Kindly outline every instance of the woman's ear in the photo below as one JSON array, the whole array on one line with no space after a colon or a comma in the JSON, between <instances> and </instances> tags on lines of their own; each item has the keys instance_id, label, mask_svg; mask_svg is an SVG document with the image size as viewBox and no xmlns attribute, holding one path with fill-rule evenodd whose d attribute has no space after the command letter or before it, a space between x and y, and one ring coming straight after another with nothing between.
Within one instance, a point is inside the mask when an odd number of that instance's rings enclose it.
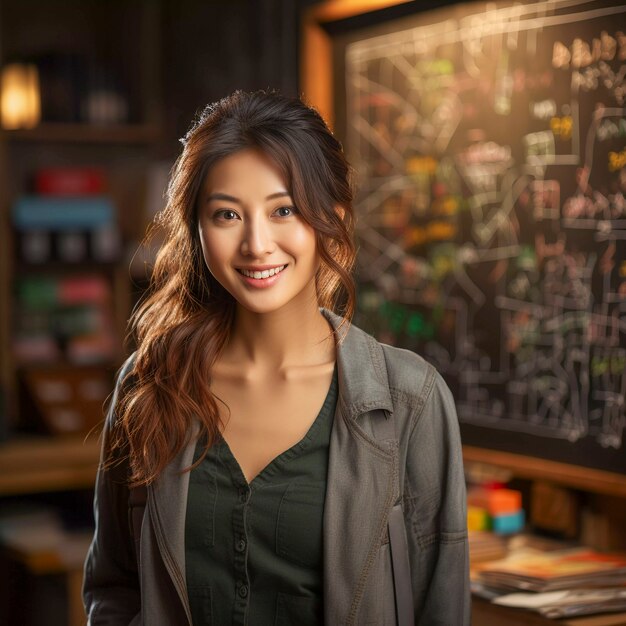
<instances>
[{"instance_id":1,"label":"woman's ear","mask_svg":"<svg viewBox=\"0 0 626 626\"><path fill-rule=\"evenodd\" d=\"M345 209L340 205L336 205L335 210L338 215L339 215L340 219L344 220L343 219L345 215Z\"/></svg>"}]
</instances>

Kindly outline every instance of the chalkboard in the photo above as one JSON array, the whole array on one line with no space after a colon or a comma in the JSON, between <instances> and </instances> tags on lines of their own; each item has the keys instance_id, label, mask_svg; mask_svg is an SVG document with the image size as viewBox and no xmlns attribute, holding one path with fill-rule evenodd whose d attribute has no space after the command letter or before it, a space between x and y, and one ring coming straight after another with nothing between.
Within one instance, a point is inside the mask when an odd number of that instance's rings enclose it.
<instances>
[{"instance_id":1,"label":"chalkboard","mask_svg":"<svg viewBox=\"0 0 626 626\"><path fill-rule=\"evenodd\" d=\"M475 3L449 6L354 30L347 24L334 35L337 103L336 130L357 173L358 307L355 323L385 342L415 350L439 369L454 393L464 443L626 474L626 199L626 6L614 3L556 0L536 3Z\"/></svg>"}]
</instances>

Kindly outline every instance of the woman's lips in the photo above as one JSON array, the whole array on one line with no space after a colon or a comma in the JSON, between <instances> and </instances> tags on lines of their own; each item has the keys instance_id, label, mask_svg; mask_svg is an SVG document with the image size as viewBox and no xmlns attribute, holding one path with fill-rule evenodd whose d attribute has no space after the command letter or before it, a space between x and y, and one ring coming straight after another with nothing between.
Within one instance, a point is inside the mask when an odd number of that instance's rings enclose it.
<instances>
[{"instance_id":1,"label":"woman's lips","mask_svg":"<svg viewBox=\"0 0 626 626\"><path fill-rule=\"evenodd\" d=\"M249 285L256 288L266 288L270 287L276 283L287 269L288 265L285 265L281 271L273 275L266 278L255 278L244 275L239 269L237 272L244 281Z\"/></svg>"}]
</instances>

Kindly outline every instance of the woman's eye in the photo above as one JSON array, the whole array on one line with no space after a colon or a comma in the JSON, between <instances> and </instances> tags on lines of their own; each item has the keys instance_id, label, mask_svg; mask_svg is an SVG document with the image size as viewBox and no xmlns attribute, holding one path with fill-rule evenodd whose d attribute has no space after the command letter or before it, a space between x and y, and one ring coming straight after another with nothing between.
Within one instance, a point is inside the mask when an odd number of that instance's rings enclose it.
<instances>
[{"instance_id":1,"label":"woman's eye","mask_svg":"<svg viewBox=\"0 0 626 626\"><path fill-rule=\"evenodd\" d=\"M231 221L237 218L237 214L232 210L220 210L215 212L214 219L223 219L227 221Z\"/></svg>"},{"instance_id":2,"label":"woman's eye","mask_svg":"<svg viewBox=\"0 0 626 626\"><path fill-rule=\"evenodd\" d=\"M284 207L280 207L277 211L281 217L287 217L291 214L293 214L297 213L297 209L295 207L291 206L286 206Z\"/></svg>"}]
</instances>

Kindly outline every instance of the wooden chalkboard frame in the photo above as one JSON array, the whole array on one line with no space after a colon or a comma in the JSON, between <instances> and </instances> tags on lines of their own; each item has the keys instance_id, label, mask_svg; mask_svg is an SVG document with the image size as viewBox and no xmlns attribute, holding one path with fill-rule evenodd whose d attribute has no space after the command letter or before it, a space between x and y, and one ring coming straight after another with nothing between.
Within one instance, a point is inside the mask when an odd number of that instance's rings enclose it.
<instances>
[{"instance_id":1,"label":"wooden chalkboard frame","mask_svg":"<svg viewBox=\"0 0 626 626\"><path fill-rule=\"evenodd\" d=\"M323 29L323 24L353 17L407 3L411 0L328 0L311 6L306 9L303 15L301 27L300 72L300 90L311 104L315 106L330 127L334 128L335 117L334 112L332 47L332 37Z\"/></svg>"},{"instance_id":2,"label":"wooden chalkboard frame","mask_svg":"<svg viewBox=\"0 0 626 626\"><path fill-rule=\"evenodd\" d=\"M350 18L404 4L411 0L327 0L311 6L304 11L301 23L300 78L300 91L304 98L318 110L333 130L335 123L335 105L333 63L333 41L323 25L344 19ZM606 471L486 448L464 445L463 452L465 462L480 462L509 469L519 478L546 480L572 488L584 491L626 498L626 475Z\"/></svg>"}]
</instances>

